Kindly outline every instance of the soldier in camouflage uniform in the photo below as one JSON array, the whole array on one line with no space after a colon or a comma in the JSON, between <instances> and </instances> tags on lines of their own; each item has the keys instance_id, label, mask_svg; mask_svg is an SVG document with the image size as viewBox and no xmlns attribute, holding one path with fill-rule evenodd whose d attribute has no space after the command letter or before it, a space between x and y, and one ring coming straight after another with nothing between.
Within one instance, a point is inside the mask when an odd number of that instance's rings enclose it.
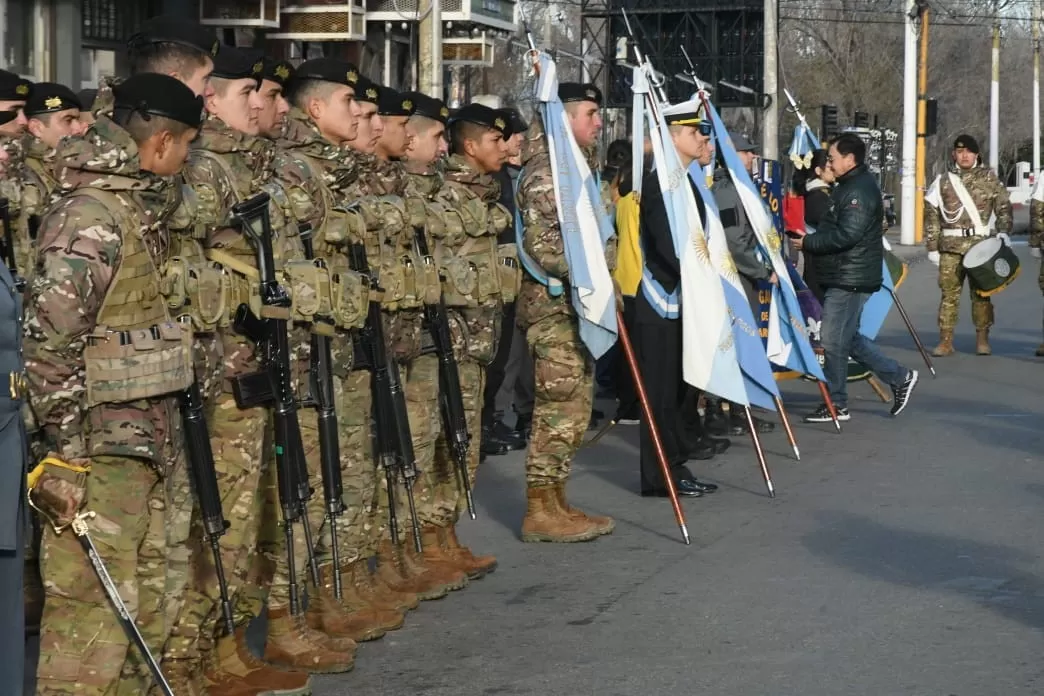
<instances>
[{"instance_id":1,"label":"soldier in camouflage uniform","mask_svg":"<svg viewBox=\"0 0 1044 696\"><path fill-rule=\"evenodd\" d=\"M168 579L165 508L152 502L164 499L164 479L185 468L176 394L192 381L191 336L172 321L161 293L158 271L166 255L165 220L178 199L170 178L180 170L200 122L202 102L173 77L143 74L116 89L114 119L102 116L83 138L63 140L56 155L56 175L66 195L45 214L40 224L38 267L27 303L25 350L33 403L47 446L64 464L46 464L46 471L86 492L86 506L98 515L89 524L96 546L148 644L158 655L168 634L163 603ZM41 563L47 595L42 627L37 694L144 694L152 681L137 651L132 649L78 542L72 534L57 535L48 527L43 537Z\"/></svg>"},{"instance_id":2,"label":"soldier in camouflage uniform","mask_svg":"<svg viewBox=\"0 0 1044 696\"><path fill-rule=\"evenodd\" d=\"M1042 258L1042 245L1044 245L1044 178L1039 175L1030 199L1030 236L1029 243L1031 256L1038 260ZM1042 263L1038 275L1038 285L1044 293L1044 263ZM1035 354L1039 357L1044 356L1044 341L1036 349Z\"/></svg>"},{"instance_id":3,"label":"soldier in camouflage uniform","mask_svg":"<svg viewBox=\"0 0 1044 696\"><path fill-rule=\"evenodd\" d=\"M32 83L11 72L0 70L0 150L4 151L5 162L5 175L0 180L0 199L7 199L12 222L16 229L9 231L15 241L27 236L18 226L22 216L22 190L24 186L22 175L24 154L21 141L27 121L23 108L32 91Z\"/></svg>"},{"instance_id":4,"label":"soldier in camouflage uniform","mask_svg":"<svg viewBox=\"0 0 1044 696\"><path fill-rule=\"evenodd\" d=\"M382 288L382 318L388 356L402 368L418 350L419 326L414 322L420 302L417 293L417 270L424 264L404 251L412 242L414 228L425 226L426 216L422 200L406 197L406 176L401 164L388 158L388 140L382 150L385 160L375 154L385 130L380 110L382 91L389 89L384 99L386 106L395 91L361 79L357 94L361 111L357 136L347 141L347 147L356 152L358 175L344 192L348 201L361 200L364 223L361 234L370 267L378 270ZM386 475L377 471L366 527L368 531L363 550L363 558L377 557L376 581L396 591L414 595L422 600L439 598L466 585L467 577L457 570L425 563L413 548L404 487L398 486L395 492L397 529L400 546L391 543ZM411 411L411 438L415 448L431 438L412 432L419 413L408 394L418 395L416 390L409 388L408 367L403 381L407 396L407 408ZM422 447L415 455L424 456L425 451ZM401 142L396 147L405 148Z\"/></svg>"},{"instance_id":5,"label":"soldier in camouflage uniform","mask_svg":"<svg viewBox=\"0 0 1044 696\"><path fill-rule=\"evenodd\" d=\"M593 393L594 361L580 340L578 320L568 291L553 297L546 286L528 274L524 274L517 308L519 325L524 329L534 359L535 395L532 430L526 465L528 509L522 526L523 541L583 542L613 531L614 523L611 518L586 514L566 503L565 490L571 463L590 421ZM568 284L569 273L555 200L550 158L540 119L534 119L523 147L523 171L519 180L518 205L523 227L524 250L545 273ZM602 99L600 91L592 85L560 83L559 90L573 134L581 148L593 148L602 122L599 115ZM615 258L615 243L605 250L611 269ZM598 171L597 163L591 162L592 171Z\"/></svg>"},{"instance_id":6,"label":"soldier in camouflage uniform","mask_svg":"<svg viewBox=\"0 0 1044 696\"><path fill-rule=\"evenodd\" d=\"M925 238L930 260L939 267L939 286L942 292L938 321L941 341L932 354L941 357L954 353L953 334L958 318L959 298L966 274L962 264L963 257L976 243L993 234L988 227L991 216L996 218L996 234L1006 239L1012 228L1012 210L1007 189L990 169L980 165L978 144L971 136L961 135L954 141L953 158L958 170L953 175L961 182L977 209L977 216L969 215L959 197L949 175L937 178L925 196ZM994 322L994 311L990 298L979 296L969 282L972 318L977 333L976 352L980 355L989 355L991 351L988 341L989 330Z\"/></svg>"}]
</instances>

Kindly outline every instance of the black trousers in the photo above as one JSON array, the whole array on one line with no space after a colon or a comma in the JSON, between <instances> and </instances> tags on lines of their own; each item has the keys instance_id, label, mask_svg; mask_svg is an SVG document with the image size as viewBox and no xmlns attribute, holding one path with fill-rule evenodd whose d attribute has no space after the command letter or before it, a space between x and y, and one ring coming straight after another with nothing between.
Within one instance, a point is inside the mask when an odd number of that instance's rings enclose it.
<instances>
[{"instance_id":1,"label":"black trousers","mask_svg":"<svg viewBox=\"0 0 1044 696\"><path fill-rule=\"evenodd\" d=\"M635 300L636 307L635 336L632 336L646 393L672 476L676 479L693 476L686 465L690 444L703 435L702 428L696 407L700 393L685 384L682 377L682 327L680 319L672 320L659 317L641 294ZM640 473L642 490L663 489L665 485L648 424L643 417L640 432Z\"/></svg>"},{"instance_id":2,"label":"black trousers","mask_svg":"<svg viewBox=\"0 0 1044 696\"><path fill-rule=\"evenodd\" d=\"M637 394L630 368L622 347L618 346L618 350L616 358L616 377L615 381L620 413L625 413L631 408L637 408ZM624 296L624 325L633 343L638 332L636 322L636 297Z\"/></svg>"},{"instance_id":3,"label":"black trousers","mask_svg":"<svg viewBox=\"0 0 1044 696\"><path fill-rule=\"evenodd\" d=\"M506 371L515 337L515 303L504 305L500 335L500 339L494 359L486 369L486 380L484 389L482 418L484 425L491 425L497 413L497 395L505 381Z\"/></svg>"}]
</instances>

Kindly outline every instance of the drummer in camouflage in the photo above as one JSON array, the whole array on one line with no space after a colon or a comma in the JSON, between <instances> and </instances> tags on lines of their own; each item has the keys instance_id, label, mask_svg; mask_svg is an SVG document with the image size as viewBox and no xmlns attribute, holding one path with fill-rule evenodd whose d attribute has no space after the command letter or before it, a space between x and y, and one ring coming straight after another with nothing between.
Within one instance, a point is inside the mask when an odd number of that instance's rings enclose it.
<instances>
[{"instance_id":1,"label":"drummer in camouflage","mask_svg":"<svg viewBox=\"0 0 1044 696\"><path fill-rule=\"evenodd\" d=\"M1007 189L991 170L981 165L978 142L969 135L961 135L954 140L953 155L956 171L937 178L925 195L925 236L929 259L939 267L939 284L942 294L938 318L940 341L932 354L940 358L954 353L953 336L957 322L961 290L967 274L962 264L965 254L977 243L994 234L1007 243L1012 227L1012 210ZM972 319L976 329L976 354L988 355L992 352L988 341L989 331L994 322L994 308L989 298L978 295L969 281ZM989 229L990 216L995 216L995 233ZM972 203L973 207L966 206L965 201Z\"/></svg>"}]
</instances>

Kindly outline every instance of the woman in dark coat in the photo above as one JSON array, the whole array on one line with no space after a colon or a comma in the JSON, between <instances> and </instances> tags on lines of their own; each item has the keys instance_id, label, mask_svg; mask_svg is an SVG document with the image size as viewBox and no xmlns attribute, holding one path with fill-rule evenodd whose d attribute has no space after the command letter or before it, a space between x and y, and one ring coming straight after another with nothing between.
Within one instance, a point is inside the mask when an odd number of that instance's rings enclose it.
<instances>
[{"instance_id":1,"label":"woman in dark coat","mask_svg":"<svg viewBox=\"0 0 1044 696\"><path fill-rule=\"evenodd\" d=\"M801 190L804 200L806 234L812 234L830 207L830 192L834 179L827 166L827 150L820 149L814 151L807 177L801 185ZM817 277L817 258L803 252L804 260L803 278L809 289L821 304L824 298L824 290L820 287Z\"/></svg>"}]
</instances>

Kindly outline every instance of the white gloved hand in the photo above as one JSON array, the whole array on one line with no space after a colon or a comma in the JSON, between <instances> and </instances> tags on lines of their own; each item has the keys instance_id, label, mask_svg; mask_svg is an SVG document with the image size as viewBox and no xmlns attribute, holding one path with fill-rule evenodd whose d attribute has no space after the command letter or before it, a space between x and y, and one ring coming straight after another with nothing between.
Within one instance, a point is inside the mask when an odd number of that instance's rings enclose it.
<instances>
[{"instance_id":1,"label":"white gloved hand","mask_svg":"<svg viewBox=\"0 0 1044 696\"><path fill-rule=\"evenodd\" d=\"M1010 246L1011 242L1009 235L1006 233L1001 232L996 235L1005 245Z\"/></svg>"},{"instance_id":2,"label":"white gloved hand","mask_svg":"<svg viewBox=\"0 0 1044 696\"><path fill-rule=\"evenodd\" d=\"M1029 251L1031 256L1037 259L1041 259L1043 255L1041 248L1031 247Z\"/></svg>"},{"instance_id":3,"label":"white gloved hand","mask_svg":"<svg viewBox=\"0 0 1044 696\"><path fill-rule=\"evenodd\" d=\"M928 252L928 257L929 261L933 263L934 265L939 266L940 262L940 254L937 250Z\"/></svg>"},{"instance_id":4,"label":"white gloved hand","mask_svg":"<svg viewBox=\"0 0 1044 696\"><path fill-rule=\"evenodd\" d=\"M890 244L886 238L882 237L882 241L884 249L887 251L892 251L892 248Z\"/></svg>"}]
</instances>

